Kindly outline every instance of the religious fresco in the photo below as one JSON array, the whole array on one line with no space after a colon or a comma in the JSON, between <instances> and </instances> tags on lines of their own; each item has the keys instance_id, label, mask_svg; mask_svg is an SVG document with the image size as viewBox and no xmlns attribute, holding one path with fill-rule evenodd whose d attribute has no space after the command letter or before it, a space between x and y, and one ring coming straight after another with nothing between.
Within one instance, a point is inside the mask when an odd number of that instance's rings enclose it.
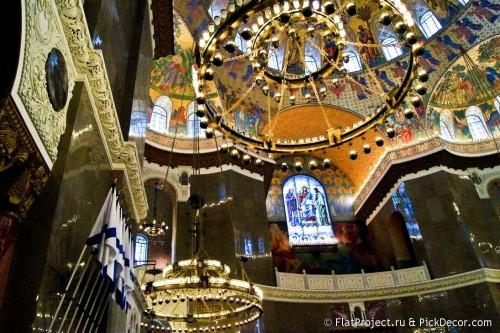
<instances>
[{"instance_id":1,"label":"religious fresco","mask_svg":"<svg viewBox=\"0 0 500 333\"><path fill-rule=\"evenodd\" d=\"M338 244L346 247L350 249L355 257L355 262L358 266L363 268L367 272L376 270L377 264L375 255L370 243L367 229L363 221L351 221L347 222L335 222L334 227L334 233ZM355 266L350 269L355 273Z\"/></svg>"},{"instance_id":2,"label":"religious fresco","mask_svg":"<svg viewBox=\"0 0 500 333\"><path fill-rule=\"evenodd\" d=\"M494 37L479 44L467 51L467 54L478 67L480 78L471 75L467 67L464 56L460 56L444 74L434 90L429 102L429 128L438 134L443 135L442 130L449 132L445 139L459 141L467 141L474 138L468 125L466 114L474 107L478 108L489 131L494 134L500 134L500 116L499 112L500 106L495 100L499 94L500 82L500 37Z\"/></svg>"},{"instance_id":3,"label":"religious fresco","mask_svg":"<svg viewBox=\"0 0 500 333\"><path fill-rule=\"evenodd\" d=\"M318 169L311 171L298 172L290 169L286 172L276 170L270 186L266 201L269 224L274 266L280 271L287 272L300 272L304 270L311 274L330 274L332 270L339 274L356 273L360 272L361 267L368 271L375 270L376 263L363 222L355 220L352 204L355 191L355 187L351 180L339 169L333 166L325 170ZM301 244L302 231L308 239L327 231L334 237L330 245L321 248L315 247L302 247L296 245L314 245L314 240ZM321 215L318 211L322 209L318 203L321 197L314 194L322 194L328 201L328 209L324 210L325 214ZM278 163L285 162L291 165L298 160L307 166L308 161L301 157L281 159ZM318 244L325 245L325 239L318 239Z\"/></svg>"},{"instance_id":4,"label":"religious fresco","mask_svg":"<svg viewBox=\"0 0 500 333\"><path fill-rule=\"evenodd\" d=\"M347 41L360 44L354 48L359 55L363 70L353 76L352 80L340 79L337 85L328 85L329 94L321 100L326 105L336 106L340 105L347 110L355 110L361 114L368 114L374 106L384 102L373 90L379 87L386 93L400 82L408 65L404 57L397 57L387 63L380 49L363 46L373 40L378 41L395 33L373 20L382 13L373 2L358 8L358 15L351 17L343 14L341 18L345 27ZM497 32L495 28L500 7L488 0L473 1L465 7L457 0L411 0L409 7L417 21L426 12L430 9L443 29L439 36L426 39L421 33L420 38L426 45L426 51L419 59L419 64L431 74L427 85L429 93L448 66L460 56L460 45L466 48L479 43ZM275 114L278 108L271 91L268 101L257 89L251 89L255 76L250 63L242 58L224 62L209 90L210 94L207 98L214 103L228 125L238 131L257 136ZM406 102L387 119L387 125L393 126L396 131L396 143L409 143L440 131L434 112L440 112L427 105L430 93L423 96L423 106L416 108ZM182 35L191 34L197 39L206 28L212 17L225 8L227 1L190 0L184 3L175 3L176 11L187 20L176 25L176 29L182 30ZM159 61L163 61L162 65L158 64L152 87L158 89L164 88L167 94L179 94L183 89L179 77L187 78L190 85L190 63L186 60L192 60L187 47L183 47L183 51ZM303 97L298 88L292 88L287 94L296 96L299 103ZM468 137L467 128L458 124L458 135ZM414 111L414 117L409 120L405 118L403 112L406 108ZM239 97L248 92L248 97L242 105L237 103ZM158 68L162 66L171 66L171 72ZM368 64L373 68L372 74L365 70ZM497 75L498 70L494 66L495 72L489 73L490 77ZM233 56L242 55L240 49ZM398 40L402 36L394 35ZM466 12L468 17L462 18ZM183 44L189 44L186 39Z\"/></svg>"},{"instance_id":5,"label":"religious fresco","mask_svg":"<svg viewBox=\"0 0 500 333\"><path fill-rule=\"evenodd\" d=\"M285 205L286 220L288 225L289 240L292 246L299 245L326 245L335 243L329 209L325 191L321 184L315 179L311 177L303 175L296 175L288 179L283 186L283 193Z\"/></svg>"},{"instance_id":6,"label":"religious fresco","mask_svg":"<svg viewBox=\"0 0 500 333\"><path fill-rule=\"evenodd\" d=\"M365 308L366 318L370 320L384 320L387 318L385 313L384 304L382 301L366 301L364 305L365 305Z\"/></svg>"},{"instance_id":7,"label":"religious fresco","mask_svg":"<svg viewBox=\"0 0 500 333\"><path fill-rule=\"evenodd\" d=\"M309 274L329 274L333 271L337 274L351 274L360 273L361 267L367 272L376 271L376 261L374 253L370 248L368 238L356 231L357 227L346 227L347 222L339 222L338 230L347 229L349 234L359 238L350 238L350 243L345 243L340 242L333 247L300 249L292 248L289 242L286 230L286 223L282 222L270 222L269 229L272 251L273 266L277 268L281 272L301 273L304 271ZM358 222L350 224L355 226Z\"/></svg>"},{"instance_id":8,"label":"religious fresco","mask_svg":"<svg viewBox=\"0 0 500 333\"><path fill-rule=\"evenodd\" d=\"M192 85L191 67L194 63L194 41L187 27L182 20L179 15L174 15L174 54L168 55L162 58L154 60L151 75L151 88L157 90L170 97L175 97L182 98L186 95L193 96L194 92Z\"/></svg>"},{"instance_id":9,"label":"religious fresco","mask_svg":"<svg viewBox=\"0 0 500 333\"><path fill-rule=\"evenodd\" d=\"M352 204L356 190L355 185L343 171L333 166L324 170L320 169L312 170L304 170L301 174L309 176L315 179L323 186L328 200L330 217L332 221L347 221L355 219ZM287 179L292 175L300 174L290 168L288 171L284 172L280 170L276 170L271 181L271 185L268 192L266 204L268 217L269 221L286 221L285 203L284 200L283 188ZM303 165L307 165L310 158L307 160L302 157L296 157L277 161L277 166L286 161L290 166L299 160Z\"/></svg>"}]
</instances>

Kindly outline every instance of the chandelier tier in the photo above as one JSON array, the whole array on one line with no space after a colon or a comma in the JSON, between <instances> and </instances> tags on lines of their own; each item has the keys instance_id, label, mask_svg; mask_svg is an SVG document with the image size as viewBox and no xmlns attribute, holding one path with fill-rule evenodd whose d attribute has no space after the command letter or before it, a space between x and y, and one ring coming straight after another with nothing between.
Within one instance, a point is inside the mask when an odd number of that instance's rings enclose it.
<instances>
[{"instance_id":1,"label":"chandelier tier","mask_svg":"<svg viewBox=\"0 0 500 333\"><path fill-rule=\"evenodd\" d=\"M251 0L230 2L228 7L209 24L198 43L199 53L197 67L193 80L198 106L197 113L212 131L216 130L245 146L269 152L289 152L308 151L340 145L358 137L380 124L401 105L406 96L411 96L411 103L416 107L422 104L420 96L427 92L423 83L429 79L427 73L418 67L417 58L425 52L422 44L418 42L414 21L406 6L399 0L379 0L377 9L382 12L377 21L384 26L391 27L398 39L390 44L379 44L372 40L360 42L349 37L345 27L350 17L356 16L359 6L365 14L368 9L367 2L362 1L344 2L340 5L331 1L303 1ZM371 63L363 58L360 70L350 72L347 65L353 58L345 51L350 47L380 50L397 46L409 50L405 72L400 81L390 89L384 89L375 74L380 65ZM330 109L324 100L328 93L339 87L341 83L348 84L354 89L369 90L373 100L371 111L360 116L360 120L355 123L341 126L331 121ZM248 88L222 110L207 102L205 95L209 81L225 79L217 73L225 71L224 66L234 61L245 61L253 67L252 81L247 84ZM276 121L276 116L283 112L300 113L300 105L315 106L319 112L317 117L324 121L327 129L305 138L283 138L275 135L275 126L287 126ZM256 130L243 130L230 121L236 111L247 108L256 101L265 111L266 125ZM372 82L372 86L363 85L358 79L359 73L365 73ZM311 65L308 52L316 52L320 64ZM421 81L415 88L411 87L416 79ZM252 103L246 102L251 96L255 97ZM238 50L246 45L246 50ZM333 106L339 109L343 106Z\"/></svg>"},{"instance_id":2,"label":"chandelier tier","mask_svg":"<svg viewBox=\"0 0 500 333\"><path fill-rule=\"evenodd\" d=\"M142 289L147 296L148 308L147 313L149 317L154 318L159 322L165 321L169 323L168 331L175 332L211 332L215 331L236 332L242 327L250 324L262 316L262 291L247 280L230 278L231 269L220 261L208 258L201 242L201 227L199 210L197 210L193 232L195 237L193 246L196 252L193 258L176 262L163 268L163 279L150 281L142 285ZM203 252L207 258L200 257Z\"/></svg>"},{"instance_id":3,"label":"chandelier tier","mask_svg":"<svg viewBox=\"0 0 500 333\"><path fill-rule=\"evenodd\" d=\"M167 321L173 326L172 331L185 332L231 331L249 324L260 317L263 312L261 304L262 300L262 291L247 281L229 278L230 268L217 260L209 259L189 259L167 266L163 271L163 279L151 283L149 294L150 304L157 319Z\"/></svg>"}]
</instances>

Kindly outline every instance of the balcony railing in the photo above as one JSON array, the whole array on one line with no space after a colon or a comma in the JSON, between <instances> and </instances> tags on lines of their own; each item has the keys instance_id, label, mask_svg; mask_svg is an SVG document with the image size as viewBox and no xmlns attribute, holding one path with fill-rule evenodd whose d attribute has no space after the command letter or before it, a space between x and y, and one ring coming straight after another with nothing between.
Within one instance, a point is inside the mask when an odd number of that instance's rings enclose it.
<instances>
[{"instance_id":1,"label":"balcony railing","mask_svg":"<svg viewBox=\"0 0 500 333\"><path fill-rule=\"evenodd\" d=\"M361 274L347 274L337 275L333 273L330 275L314 275L303 273L304 274L278 272L275 268L277 288L307 290L357 290L390 287L418 283L431 280L425 261L422 266L404 269L396 270L392 267L391 271L371 273L366 273L362 270Z\"/></svg>"}]
</instances>

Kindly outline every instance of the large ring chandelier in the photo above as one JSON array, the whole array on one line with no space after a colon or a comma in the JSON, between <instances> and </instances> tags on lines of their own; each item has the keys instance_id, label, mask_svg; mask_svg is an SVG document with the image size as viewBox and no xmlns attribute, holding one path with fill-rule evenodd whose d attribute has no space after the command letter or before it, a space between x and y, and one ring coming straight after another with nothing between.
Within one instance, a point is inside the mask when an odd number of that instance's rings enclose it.
<instances>
[{"instance_id":1,"label":"large ring chandelier","mask_svg":"<svg viewBox=\"0 0 500 333\"><path fill-rule=\"evenodd\" d=\"M228 8L207 27L198 43L199 55L193 80L198 104L197 116L203 117L200 123L208 128L207 136L216 130L250 148L260 149L269 152L286 152L309 151L343 144L359 136L383 122L403 101L410 94L412 104L417 107L423 104L419 95L427 93L423 83L429 79L425 70L418 68L417 57L423 54L424 48L413 31L415 26L410 13L400 0L379 0L379 7L383 12L379 19L380 23L393 29L400 39L397 45L409 50L408 66L402 80L388 91L376 91L379 103L360 120L349 126L342 127L332 124L325 112L330 107L322 102L331 86L338 87L341 81L354 84L361 84L345 69L350 57L343 52L347 45L361 46L357 41L347 40L343 17L357 15L357 4L353 2L341 2L323 1L303 1L252 0L230 2ZM253 67L253 81L235 103L222 111L206 101L205 93L208 82L218 78L218 71L224 63L246 59ZM299 112L303 105L315 106L322 112L326 127L325 131L314 136L295 140L277 137L274 132L275 126L281 126L272 121L283 111L292 110ZM237 108L242 107L246 98L260 89L259 105L267 112L267 130L257 133L246 133L232 125L227 119ZM296 47L297 43L306 43L321 54L321 65L312 68L306 64L304 47ZM299 70L291 68L287 61L295 56L305 62ZM247 49L236 54L238 47L235 38L237 33L246 41ZM363 72L375 80L374 69L364 63ZM273 67L268 60L275 57L279 50L281 64ZM362 46L370 48L391 47L373 42ZM387 128L388 137L393 136L394 129ZM293 89L302 91L302 95L290 93ZM421 81L412 87L416 78ZM405 112L410 119L412 112Z\"/></svg>"},{"instance_id":2,"label":"large ring chandelier","mask_svg":"<svg viewBox=\"0 0 500 333\"><path fill-rule=\"evenodd\" d=\"M247 325L259 318L263 314L262 305L262 291L257 287L247 281L229 278L230 268L218 260L193 258L188 260L183 260L171 265L166 266L163 271L163 279L144 284L142 287L148 297L149 314L161 321L168 321L171 327L165 329L170 332L207 332L222 331L231 332Z\"/></svg>"}]
</instances>

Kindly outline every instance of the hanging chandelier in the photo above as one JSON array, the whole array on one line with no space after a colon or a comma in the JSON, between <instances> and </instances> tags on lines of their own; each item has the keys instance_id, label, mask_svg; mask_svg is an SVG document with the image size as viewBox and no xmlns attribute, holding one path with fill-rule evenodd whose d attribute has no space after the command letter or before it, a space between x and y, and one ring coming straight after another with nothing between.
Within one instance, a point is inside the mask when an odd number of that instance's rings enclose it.
<instances>
[{"instance_id":1,"label":"hanging chandelier","mask_svg":"<svg viewBox=\"0 0 500 333\"><path fill-rule=\"evenodd\" d=\"M159 327L156 329L172 332L210 332L219 331L234 332L260 318L263 314L262 303L262 291L251 283L242 269L243 280L230 278L231 271L229 266L208 257L201 243L201 224L199 210L203 205L203 200L200 196L194 195L190 198L190 205L197 209L193 232L195 236L194 244L196 253L193 258L177 262L164 268L162 279L151 281L142 285L142 289L147 297L148 305L147 315L161 322L168 322L169 327ZM203 254L205 258L201 258Z\"/></svg>"},{"instance_id":2,"label":"hanging chandelier","mask_svg":"<svg viewBox=\"0 0 500 333\"><path fill-rule=\"evenodd\" d=\"M165 234L168 229L168 227L165 222L157 222L156 217L157 205L156 207L157 192L159 189L159 185L157 181L154 188L154 200L153 213L153 217L151 221L147 219L142 222L139 229L146 234L153 237L165 235Z\"/></svg>"},{"instance_id":3,"label":"hanging chandelier","mask_svg":"<svg viewBox=\"0 0 500 333\"><path fill-rule=\"evenodd\" d=\"M363 15L363 21L371 15L368 3L359 1L336 2L330 1L303 1L252 0L231 2L208 26L198 43L199 53L197 67L193 80L198 106L197 113L212 131L216 130L245 146L269 152L289 152L308 151L342 145L385 123L385 119L399 107L407 96L411 96L411 103L416 107L422 105L421 95L426 94L427 73L418 66L417 58L424 53L424 47L418 40L413 19L405 4L398 0L380 0L377 6L379 15L377 19L382 26L392 29L395 38L392 44L380 44L372 39L357 41L347 29L347 22L359 13ZM399 81L387 90L377 75L379 66L363 56L359 70L351 71L347 63L355 61L347 49L364 49L364 54L397 46L407 53L407 65ZM209 81L215 80L216 86L221 84L227 74L226 65L236 61L242 61L251 66L253 72L246 91L241 91L222 110L207 102L205 95ZM339 87L347 85L370 95L366 113L358 114L356 121L347 125L336 119L349 108L327 103L327 95ZM315 121L324 122L302 137L287 137L281 129L287 127L289 119L298 119L292 126L300 125L301 112L316 112ZM237 123L236 112L248 112L248 105L258 105L265 109L259 126L250 130L242 129ZM394 129L384 125L389 138L393 137ZM361 82L359 74L364 74L369 82ZM316 54L315 63L311 64L311 54ZM377 138L376 144L380 147L382 138ZM420 82L412 87L417 78Z\"/></svg>"}]
</instances>

